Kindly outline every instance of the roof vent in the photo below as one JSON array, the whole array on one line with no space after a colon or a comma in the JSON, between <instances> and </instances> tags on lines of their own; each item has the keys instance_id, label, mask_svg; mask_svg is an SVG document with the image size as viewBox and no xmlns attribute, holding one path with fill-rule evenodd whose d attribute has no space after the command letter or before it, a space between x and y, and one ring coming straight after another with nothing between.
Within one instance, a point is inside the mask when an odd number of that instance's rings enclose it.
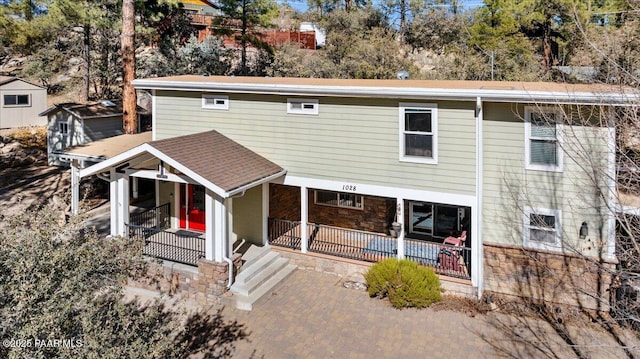
<instances>
[{"instance_id":1,"label":"roof vent","mask_svg":"<svg viewBox=\"0 0 640 359\"><path fill-rule=\"evenodd\" d=\"M109 100L104 100L100 101L101 104L106 107L112 107L116 106L116 104Z\"/></svg>"},{"instance_id":2,"label":"roof vent","mask_svg":"<svg viewBox=\"0 0 640 359\"><path fill-rule=\"evenodd\" d=\"M409 72L407 70L403 70L397 73L397 79L402 80L407 80L409 77Z\"/></svg>"}]
</instances>

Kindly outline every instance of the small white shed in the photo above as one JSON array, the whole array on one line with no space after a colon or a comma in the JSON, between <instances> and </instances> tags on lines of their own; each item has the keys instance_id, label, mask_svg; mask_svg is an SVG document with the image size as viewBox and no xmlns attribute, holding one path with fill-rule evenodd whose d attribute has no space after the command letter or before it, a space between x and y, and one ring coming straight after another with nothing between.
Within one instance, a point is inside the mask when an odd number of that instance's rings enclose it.
<instances>
[{"instance_id":1,"label":"small white shed","mask_svg":"<svg viewBox=\"0 0 640 359\"><path fill-rule=\"evenodd\" d=\"M47 122L47 117L38 115L47 108L47 94L45 88L28 82L15 77L0 76L0 129L7 128L13 128L29 126L44 126Z\"/></svg>"}]
</instances>

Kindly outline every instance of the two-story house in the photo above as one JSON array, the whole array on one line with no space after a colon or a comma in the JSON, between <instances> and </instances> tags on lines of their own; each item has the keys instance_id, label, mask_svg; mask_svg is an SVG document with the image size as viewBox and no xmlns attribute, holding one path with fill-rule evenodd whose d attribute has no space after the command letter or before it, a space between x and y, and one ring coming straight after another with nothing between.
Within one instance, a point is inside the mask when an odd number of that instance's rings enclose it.
<instances>
[{"instance_id":1,"label":"two-story house","mask_svg":"<svg viewBox=\"0 0 640 359\"><path fill-rule=\"evenodd\" d=\"M134 80L134 85L153 92L153 140L78 172L78 177L110 172L112 210L111 235L139 235L147 240L148 253L170 260L198 265L202 280L212 273L209 266L222 266L229 279L224 283L252 281L231 265L234 243L250 243L272 249L299 266L346 274L388 257L406 258L434 268L447 289L479 296L485 291L538 297L548 300L567 302L598 300L608 284L583 259L596 258L613 266L615 221L609 209L615 204L615 131L606 118L614 106L627 104L629 97L606 87L541 83L396 80L358 80L179 76ZM156 180L156 208L143 217L128 214L129 180L136 177ZM248 253L249 260L266 254ZM233 293L251 294L245 287ZM578 289L568 295L568 285Z\"/></svg>"}]
</instances>

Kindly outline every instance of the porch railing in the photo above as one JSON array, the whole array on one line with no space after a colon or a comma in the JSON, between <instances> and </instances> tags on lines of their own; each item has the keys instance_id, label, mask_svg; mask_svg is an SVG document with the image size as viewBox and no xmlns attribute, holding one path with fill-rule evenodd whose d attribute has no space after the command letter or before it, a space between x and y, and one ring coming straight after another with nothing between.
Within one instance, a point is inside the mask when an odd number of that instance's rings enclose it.
<instances>
[{"instance_id":1,"label":"porch railing","mask_svg":"<svg viewBox=\"0 0 640 359\"><path fill-rule=\"evenodd\" d=\"M170 227L171 209L170 203L166 203L157 207L151 208L138 213L131 213L129 217L129 222L131 225L145 227L152 227L158 229L165 229Z\"/></svg>"},{"instance_id":2,"label":"porch railing","mask_svg":"<svg viewBox=\"0 0 640 359\"><path fill-rule=\"evenodd\" d=\"M324 225L308 223L308 251L361 261L376 262L389 258L397 257L398 240L394 237L383 234L341 228ZM405 251L405 258L426 266L432 267L437 273L457 278L470 279L471 248L459 247L433 242L405 238L404 243ZM300 222L269 218L269 244L300 250Z\"/></svg>"},{"instance_id":3,"label":"porch railing","mask_svg":"<svg viewBox=\"0 0 640 359\"><path fill-rule=\"evenodd\" d=\"M128 233L130 237L138 238L144 242L143 254L149 256L174 262L197 266L199 260L205 256L205 239L200 237L196 234L175 232L164 230L140 226L128 225Z\"/></svg>"}]
</instances>

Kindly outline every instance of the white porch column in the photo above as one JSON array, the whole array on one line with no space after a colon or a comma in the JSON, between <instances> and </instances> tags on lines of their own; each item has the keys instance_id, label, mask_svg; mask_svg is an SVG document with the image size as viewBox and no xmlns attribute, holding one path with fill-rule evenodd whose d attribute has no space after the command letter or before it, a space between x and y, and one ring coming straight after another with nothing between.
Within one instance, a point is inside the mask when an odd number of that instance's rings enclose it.
<instances>
[{"instance_id":1,"label":"white porch column","mask_svg":"<svg viewBox=\"0 0 640 359\"><path fill-rule=\"evenodd\" d=\"M225 200L226 230L226 234L227 244L226 249L227 249L226 253L226 257L231 258L233 251L233 244L235 241L233 229L233 198L229 198Z\"/></svg>"},{"instance_id":2,"label":"white porch column","mask_svg":"<svg viewBox=\"0 0 640 359\"><path fill-rule=\"evenodd\" d=\"M268 231L269 207L269 187L270 189L269 183L263 183L262 186L262 245L268 245L269 236Z\"/></svg>"},{"instance_id":3,"label":"white porch column","mask_svg":"<svg viewBox=\"0 0 640 359\"><path fill-rule=\"evenodd\" d=\"M79 210L79 189L80 185L79 168L79 162L76 158L71 161L71 211L73 215L77 215Z\"/></svg>"},{"instance_id":4,"label":"white porch column","mask_svg":"<svg viewBox=\"0 0 640 359\"><path fill-rule=\"evenodd\" d=\"M139 194L138 187L138 178L136 177L132 177L131 181L132 183L132 197L133 199L137 199Z\"/></svg>"},{"instance_id":5,"label":"white porch column","mask_svg":"<svg viewBox=\"0 0 640 359\"><path fill-rule=\"evenodd\" d=\"M405 235L404 212L404 205L403 198L398 197L396 200L396 217L397 215L396 221L401 224L401 228L397 235L397 258L402 260L405 256L405 243L404 239Z\"/></svg>"},{"instance_id":6,"label":"white porch column","mask_svg":"<svg viewBox=\"0 0 640 359\"><path fill-rule=\"evenodd\" d=\"M127 229L126 227L129 223L129 179L128 175L124 174L117 174L117 186L118 208L119 215L118 222L118 235L125 236Z\"/></svg>"},{"instance_id":7,"label":"white porch column","mask_svg":"<svg viewBox=\"0 0 640 359\"><path fill-rule=\"evenodd\" d=\"M119 216L118 205L118 186L116 174L115 170L111 168L110 173L110 236L118 236L118 220Z\"/></svg>"},{"instance_id":8,"label":"white porch column","mask_svg":"<svg viewBox=\"0 0 640 359\"><path fill-rule=\"evenodd\" d=\"M210 261L214 261L214 220L215 216L214 209L214 196L212 192L207 189L205 193L205 259ZM177 199L175 202L177 208L179 205ZM175 196L176 200L179 196Z\"/></svg>"},{"instance_id":9,"label":"white porch column","mask_svg":"<svg viewBox=\"0 0 640 359\"><path fill-rule=\"evenodd\" d=\"M225 230L226 216L224 202L223 204L222 199L216 197L213 204L213 209L212 213L213 217L213 227L214 259L215 262L222 262L224 259L224 252Z\"/></svg>"},{"instance_id":10,"label":"white porch column","mask_svg":"<svg viewBox=\"0 0 640 359\"><path fill-rule=\"evenodd\" d=\"M308 188L304 186L301 186L301 219L300 223L301 251L302 253L306 253L308 250L308 240L309 236L308 231Z\"/></svg>"}]
</instances>

